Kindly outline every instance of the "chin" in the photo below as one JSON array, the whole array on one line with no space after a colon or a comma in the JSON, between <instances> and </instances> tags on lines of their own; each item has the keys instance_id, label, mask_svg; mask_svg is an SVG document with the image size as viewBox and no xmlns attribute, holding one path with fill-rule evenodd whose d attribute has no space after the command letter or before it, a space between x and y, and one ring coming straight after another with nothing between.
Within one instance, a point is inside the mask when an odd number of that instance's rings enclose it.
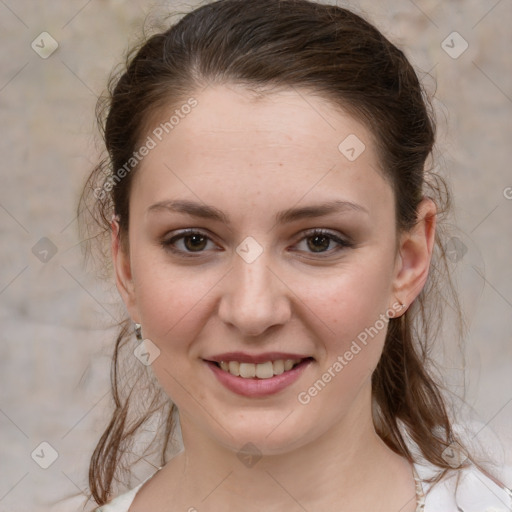
<instances>
[{"instance_id":1,"label":"chin","mask_svg":"<svg viewBox=\"0 0 512 512\"><path fill-rule=\"evenodd\" d=\"M216 429L216 433L211 433L211 437L217 439L218 443L238 454L244 455L240 452L254 452L258 456L279 455L291 452L307 444L309 439L314 437L304 422L290 420L295 413L283 414L281 409L278 413L264 414L260 411L253 414L244 413L244 418L238 417L238 421L228 422L227 433L223 428Z\"/></svg>"}]
</instances>

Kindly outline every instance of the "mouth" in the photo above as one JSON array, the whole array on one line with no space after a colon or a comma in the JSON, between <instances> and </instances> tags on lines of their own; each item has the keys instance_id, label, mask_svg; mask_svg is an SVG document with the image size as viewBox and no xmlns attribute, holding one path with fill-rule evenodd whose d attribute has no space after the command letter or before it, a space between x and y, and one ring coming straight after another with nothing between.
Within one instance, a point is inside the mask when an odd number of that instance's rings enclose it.
<instances>
[{"instance_id":1,"label":"mouth","mask_svg":"<svg viewBox=\"0 0 512 512\"><path fill-rule=\"evenodd\" d=\"M279 393L296 382L314 360L314 357L306 357L295 354L271 353L254 356L238 353L232 353L203 360L208 366L219 383L232 392L250 398L263 398Z\"/></svg>"},{"instance_id":2,"label":"mouth","mask_svg":"<svg viewBox=\"0 0 512 512\"><path fill-rule=\"evenodd\" d=\"M292 370L299 365L314 358L308 357L306 358L284 359L269 360L259 363L243 362L235 360L225 361L226 360L208 362L215 364L219 369L236 377L240 377L244 379L270 379Z\"/></svg>"}]
</instances>

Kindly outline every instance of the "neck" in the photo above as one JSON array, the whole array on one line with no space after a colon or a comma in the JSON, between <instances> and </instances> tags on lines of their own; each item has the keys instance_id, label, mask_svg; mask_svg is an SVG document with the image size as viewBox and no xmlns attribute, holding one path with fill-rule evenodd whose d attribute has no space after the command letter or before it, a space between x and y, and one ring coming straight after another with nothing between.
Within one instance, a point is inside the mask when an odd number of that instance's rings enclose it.
<instances>
[{"instance_id":1,"label":"neck","mask_svg":"<svg viewBox=\"0 0 512 512\"><path fill-rule=\"evenodd\" d=\"M387 494L398 470L406 487L412 487L412 475L409 463L389 449L375 432L371 416L371 390L369 382L352 408L335 426L313 441L298 448L280 455L267 455L242 462L235 452L215 443L188 422L181 419L185 450L177 457L179 480L175 479L180 495L188 494L194 501L199 510L254 510L278 511L303 507L307 510L340 510L339 504L344 503L344 510L364 509L381 510L374 505L382 502L382 493ZM403 476L408 474L411 481L406 483Z\"/></svg>"}]
</instances>

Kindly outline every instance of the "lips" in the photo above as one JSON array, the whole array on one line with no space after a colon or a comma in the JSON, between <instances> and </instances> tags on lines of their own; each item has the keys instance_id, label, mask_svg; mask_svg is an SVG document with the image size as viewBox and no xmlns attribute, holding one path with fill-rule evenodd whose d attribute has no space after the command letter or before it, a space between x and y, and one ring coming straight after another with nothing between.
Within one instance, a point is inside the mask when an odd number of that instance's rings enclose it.
<instances>
[{"instance_id":1,"label":"lips","mask_svg":"<svg viewBox=\"0 0 512 512\"><path fill-rule=\"evenodd\" d=\"M276 393L293 383L313 360L313 357L296 354L275 352L253 355L237 352L232 352L209 357L205 361L218 379L225 387L238 394L251 397L259 397Z\"/></svg>"},{"instance_id":2,"label":"lips","mask_svg":"<svg viewBox=\"0 0 512 512\"><path fill-rule=\"evenodd\" d=\"M221 369L235 376L239 376L243 378L252 378L267 379L290 370L296 365L301 362L301 359L281 359L273 361L270 360L263 363L256 363L258 364L235 361L222 361L218 364Z\"/></svg>"}]
</instances>

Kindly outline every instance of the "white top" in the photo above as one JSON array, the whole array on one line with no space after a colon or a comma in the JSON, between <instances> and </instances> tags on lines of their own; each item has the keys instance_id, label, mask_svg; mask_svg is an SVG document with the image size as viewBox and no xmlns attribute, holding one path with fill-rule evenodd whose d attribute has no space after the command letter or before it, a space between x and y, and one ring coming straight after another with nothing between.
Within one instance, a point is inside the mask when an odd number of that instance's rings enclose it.
<instances>
[{"instance_id":1,"label":"white top","mask_svg":"<svg viewBox=\"0 0 512 512\"><path fill-rule=\"evenodd\" d=\"M421 503L416 512L512 512L512 491L495 483L474 466L458 470L450 470L441 481L433 485L424 481L439 471L436 467L415 463L414 467L420 480L422 489L425 495L424 508ZM109 503L98 508L93 512L128 512L131 505L138 491L151 476L136 487L114 499ZM457 490L457 474L461 474Z\"/></svg>"}]
</instances>

